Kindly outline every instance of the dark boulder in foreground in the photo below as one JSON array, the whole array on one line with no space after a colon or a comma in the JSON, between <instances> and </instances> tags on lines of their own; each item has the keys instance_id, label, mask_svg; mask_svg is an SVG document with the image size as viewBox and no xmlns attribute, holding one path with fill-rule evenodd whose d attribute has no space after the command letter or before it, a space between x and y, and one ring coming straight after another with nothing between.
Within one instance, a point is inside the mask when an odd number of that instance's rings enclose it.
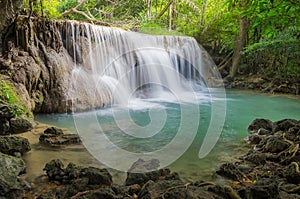
<instances>
[{"instance_id":1,"label":"dark boulder in foreground","mask_svg":"<svg viewBox=\"0 0 300 199\"><path fill-rule=\"evenodd\" d=\"M28 139L17 136L0 136L0 152L4 153L5 154L16 156L19 154L22 155L26 152L30 151L30 145Z\"/></svg>"},{"instance_id":2,"label":"dark boulder in foreground","mask_svg":"<svg viewBox=\"0 0 300 199\"><path fill-rule=\"evenodd\" d=\"M88 179L88 184L91 185L108 185L108 186L112 184L112 177L109 172L105 169L101 169L93 167L88 167L84 168L77 166L73 163L69 163L65 169L63 163L58 159L56 159L46 164L44 169L49 179L50 180L54 180L64 184L70 184L76 179L83 178Z\"/></svg>"},{"instance_id":3,"label":"dark boulder in foreground","mask_svg":"<svg viewBox=\"0 0 300 199\"><path fill-rule=\"evenodd\" d=\"M76 134L64 134L62 129L61 129L54 127L50 127L46 129L43 134L40 135L39 140L41 143L49 145L59 145L76 144L81 143L80 137Z\"/></svg>"},{"instance_id":4,"label":"dark boulder in foreground","mask_svg":"<svg viewBox=\"0 0 300 199\"><path fill-rule=\"evenodd\" d=\"M221 165L217 172L217 174L222 176L231 180L232 187L238 192L241 198L252 199L300 198L300 172L299 168L300 160L300 141L299 137L300 133L300 121L292 119L286 119L275 122L264 119L256 119L249 125L248 130L252 135L248 139L249 143L253 145L253 149L250 150L235 163L228 163ZM240 168L240 164L244 166L241 168L248 168L244 170Z\"/></svg>"},{"instance_id":5,"label":"dark boulder in foreground","mask_svg":"<svg viewBox=\"0 0 300 199\"><path fill-rule=\"evenodd\" d=\"M24 197L25 189L27 185L27 183L18 177L20 174L24 173L26 168L23 160L19 158L0 153L0 198L4 198L15 199L22 198Z\"/></svg>"},{"instance_id":6,"label":"dark boulder in foreground","mask_svg":"<svg viewBox=\"0 0 300 199\"><path fill-rule=\"evenodd\" d=\"M29 195L41 199L50 199L49 196L54 196L58 198L94 199L148 199L185 199L213 199L230 198L230 196L237 196L237 192L228 186L221 186L210 182L200 181L193 183L183 183L177 174L173 176L169 169L163 169L142 174L143 173L138 173L144 181L132 181L132 183L138 183L143 184L119 185L113 184L111 176L106 169L102 169L91 167L83 167L77 166L70 162L66 168L59 159L47 163L44 170L46 171L48 180L44 180L44 182L34 187L33 188ZM139 160L132 166L141 166L136 163L149 163L151 162ZM132 178L136 180L141 178ZM133 173L129 173L128 177ZM147 175L147 179L143 178ZM53 187L53 189L49 189L49 187Z\"/></svg>"}]
</instances>

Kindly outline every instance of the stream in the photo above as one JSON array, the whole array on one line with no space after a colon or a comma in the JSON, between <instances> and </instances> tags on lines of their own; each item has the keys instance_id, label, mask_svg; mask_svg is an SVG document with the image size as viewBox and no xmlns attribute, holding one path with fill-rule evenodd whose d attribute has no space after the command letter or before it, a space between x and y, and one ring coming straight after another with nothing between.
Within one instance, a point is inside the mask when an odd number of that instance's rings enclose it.
<instances>
[{"instance_id":1,"label":"stream","mask_svg":"<svg viewBox=\"0 0 300 199\"><path fill-rule=\"evenodd\" d=\"M101 163L98 159L85 136L93 136L92 140L96 140L98 144L102 159L108 158L116 160L118 165L125 166L126 158L123 153L111 155L109 147L103 151L99 145L105 145L104 140L97 140L99 133L105 135L112 143L126 151L132 153L145 153L152 151L160 150L173 140L180 126L183 107L186 106L185 110L190 111L190 114L185 122L197 119L198 128L194 139L183 155L174 157L174 162L167 166L173 171L178 173L183 180L189 182L201 179L214 181L218 179L213 173L217 166L227 160L235 158L249 149L243 140L248 134L246 128L255 118L267 118L273 121L289 118L300 119L300 101L299 97L256 93L248 91L242 91L226 90L226 101L227 107L225 121L223 129L217 143L209 154L203 158L198 157L199 150L204 140L211 118L211 104L202 99L197 103L183 105L172 101L162 101L157 99L136 101L133 106L127 108L113 107L109 107L102 109L88 112L71 114L44 114L36 115L36 121L50 125L54 125L72 133L78 133L83 138L83 142L86 147L82 145L73 145L65 147L51 147L43 146L38 143L38 136L45 127L40 123L34 133L25 135L30 141L32 145L32 150L24 156L27 166L27 171L26 178L32 179L42 174L45 163L57 158L61 159L67 166L68 161L83 166L94 166L103 168L107 168L105 160ZM141 127L145 127L142 135L151 134L156 125L159 126L160 120L155 119L166 115L166 119L160 129L155 135L140 137L130 135L124 132L124 127L128 131L132 132L139 131ZM123 183L126 176L125 172L112 169L110 170L116 183ZM193 111L195 106L199 107L200 113L200 117L195 116ZM92 115L97 118L98 124L93 124L89 117ZM185 128L187 136L191 136L188 128ZM164 158L168 158L170 154L160 154ZM176 147L184 147L178 143ZM101 130L96 126L101 125ZM186 144L183 140L181 144Z\"/></svg>"}]
</instances>

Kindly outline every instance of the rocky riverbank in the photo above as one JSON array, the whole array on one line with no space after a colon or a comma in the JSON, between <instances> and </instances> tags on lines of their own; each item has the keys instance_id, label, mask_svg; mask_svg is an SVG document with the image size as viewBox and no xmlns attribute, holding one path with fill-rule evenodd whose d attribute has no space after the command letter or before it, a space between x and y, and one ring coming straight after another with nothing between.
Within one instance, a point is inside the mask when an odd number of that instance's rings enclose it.
<instances>
[{"instance_id":1,"label":"rocky riverbank","mask_svg":"<svg viewBox=\"0 0 300 199\"><path fill-rule=\"evenodd\" d=\"M256 119L249 125L248 130L251 135L246 138L250 149L246 154L238 158L238 161L233 161L222 164L213 175L217 175L221 181L215 182L209 182L201 180L189 183L183 182L178 174L166 168L146 173L127 173L127 177L123 185L114 183L110 170L89 166L79 166L70 162L66 167L60 159L51 160L44 166L45 175L41 175L32 182L26 182L21 176L26 170L26 166L21 156L31 149L27 139L17 136L0 136L0 143L0 177L0 198L37 198L41 199L64 198L104 198L108 199L135 198L147 199L152 198L169 199L196 198L210 199L223 198L233 199L244 198L248 199L257 198L300 198L300 173L299 169L300 159L300 121L292 119L286 119L275 122L265 119ZM73 144L77 140L72 135L70 141L66 142L63 131L52 126L39 136L41 144L56 146L60 144ZM158 162L154 161L138 160L131 169L149 168ZM44 142L45 138L50 140Z\"/></svg>"},{"instance_id":2,"label":"rocky riverbank","mask_svg":"<svg viewBox=\"0 0 300 199\"><path fill-rule=\"evenodd\" d=\"M261 77L258 75L254 75L256 76L240 76L230 80L226 80L225 83L226 88L233 89L231 88L238 89L248 89L269 93L281 93L286 94L299 95L300 93L300 80L298 79L282 79Z\"/></svg>"}]
</instances>

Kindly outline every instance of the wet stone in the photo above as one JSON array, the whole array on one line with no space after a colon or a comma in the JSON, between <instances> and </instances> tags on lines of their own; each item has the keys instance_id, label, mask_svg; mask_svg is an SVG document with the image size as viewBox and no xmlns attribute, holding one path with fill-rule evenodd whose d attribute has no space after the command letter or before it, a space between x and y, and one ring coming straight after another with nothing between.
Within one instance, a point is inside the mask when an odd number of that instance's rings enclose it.
<instances>
[{"instance_id":1,"label":"wet stone","mask_svg":"<svg viewBox=\"0 0 300 199\"><path fill-rule=\"evenodd\" d=\"M76 144L81 143L80 137L76 134L64 134L62 129L59 129L55 127L51 127L47 129L46 129L43 134L40 135L39 140L41 143L49 145L61 145Z\"/></svg>"}]
</instances>

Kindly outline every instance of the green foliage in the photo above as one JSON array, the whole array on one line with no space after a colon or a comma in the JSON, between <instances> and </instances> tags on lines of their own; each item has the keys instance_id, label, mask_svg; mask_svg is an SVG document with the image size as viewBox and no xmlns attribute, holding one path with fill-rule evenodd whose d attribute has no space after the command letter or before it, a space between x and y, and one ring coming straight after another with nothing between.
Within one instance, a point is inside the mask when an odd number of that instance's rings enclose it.
<instances>
[{"instance_id":1,"label":"green foliage","mask_svg":"<svg viewBox=\"0 0 300 199\"><path fill-rule=\"evenodd\" d=\"M31 116L31 115L30 111L25 108L18 96L15 87L9 82L4 80L0 80L0 102L7 105L15 115L19 116L23 114L26 114L27 116Z\"/></svg>"},{"instance_id":2,"label":"green foliage","mask_svg":"<svg viewBox=\"0 0 300 199\"><path fill-rule=\"evenodd\" d=\"M243 54L242 65L245 72L249 71L253 72L264 71L269 74L288 77L299 75L299 39L300 9L298 0L190 0L177 0L172 2L168 0L144 0L140 1L132 0L120 0L116 1L104 0L88 0L82 6L77 9L87 14L90 18L118 24L125 29L129 29L139 24L139 31L143 33L195 36L200 43L221 54L226 55L233 51L239 28L239 18L247 18L249 23L248 35L246 48ZM64 12L73 8L79 4L78 0L68 0L64 1L56 0L25 0L24 3L27 12L29 8L29 2L32 2L34 13L38 15L46 15L52 18L58 18ZM81 20L86 20L85 16L75 13L64 16L68 19Z\"/></svg>"},{"instance_id":3,"label":"green foliage","mask_svg":"<svg viewBox=\"0 0 300 199\"><path fill-rule=\"evenodd\" d=\"M300 34L300 26L292 26L283 31L279 33L275 36L271 38L267 37L262 39L257 43L248 46L244 52L248 60L248 64L250 68L255 69L263 69L268 76L274 75L285 78L290 77L300 77L300 67L298 58L300 57L300 42L299 38ZM255 67L259 65L259 68Z\"/></svg>"},{"instance_id":4,"label":"green foliage","mask_svg":"<svg viewBox=\"0 0 300 199\"><path fill-rule=\"evenodd\" d=\"M30 13L30 5L31 3L33 14L36 16L44 16L52 18L57 18L61 15L60 14L57 9L57 8L60 4L60 1L58 0L23 0L23 5L26 13Z\"/></svg>"},{"instance_id":5,"label":"green foliage","mask_svg":"<svg viewBox=\"0 0 300 199\"><path fill-rule=\"evenodd\" d=\"M112 1L102 0L89 0L82 6L77 10L87 13L94 18L100 20L112 21L113 20L121 20L132 19L139 16L140 13L145 9L145 5L143 1L138 3L134 0L120 0L116 2ZM57 10L61 13L65 11L70 10L80 3L76 0L67 0L62 2L57 6ZM69 14L66 18L71 19L84 20L84 17L76 13Z\"/></svg>"},{"instance_id":6,"label":"green foliage","mask_svg":"<svg viewBox=\"0 0 300 199\"><path fill-rule=\"evenodd\" d=\"M148 22L144 21L140 26L139 28L139 32L141 33L157 35L175 35L177 36L181 35L185 35L182 32L169 30L162 24L152 22Z\"/></svg>"},{"instance_id":7,"label":"green foliage","mask_svg":"<svg viewBox=\"0 0 300 199\"><path fill-rule=\"evenodd\" d=\"M281 1L283 0L248 0L246 8L242 10L241 15L248 18L250 21L248 46L246 48L244 54L245 58L244 60L247 64L251 72L264 71L266 75L270 76L274 75L285 78L290 77L300 77L300 68L299 64L300 48L299 38L300 34L300 16L295 13L300 13L300 6L295 5L295 1L291 0Z\"/></svg>"}]
</instances>

